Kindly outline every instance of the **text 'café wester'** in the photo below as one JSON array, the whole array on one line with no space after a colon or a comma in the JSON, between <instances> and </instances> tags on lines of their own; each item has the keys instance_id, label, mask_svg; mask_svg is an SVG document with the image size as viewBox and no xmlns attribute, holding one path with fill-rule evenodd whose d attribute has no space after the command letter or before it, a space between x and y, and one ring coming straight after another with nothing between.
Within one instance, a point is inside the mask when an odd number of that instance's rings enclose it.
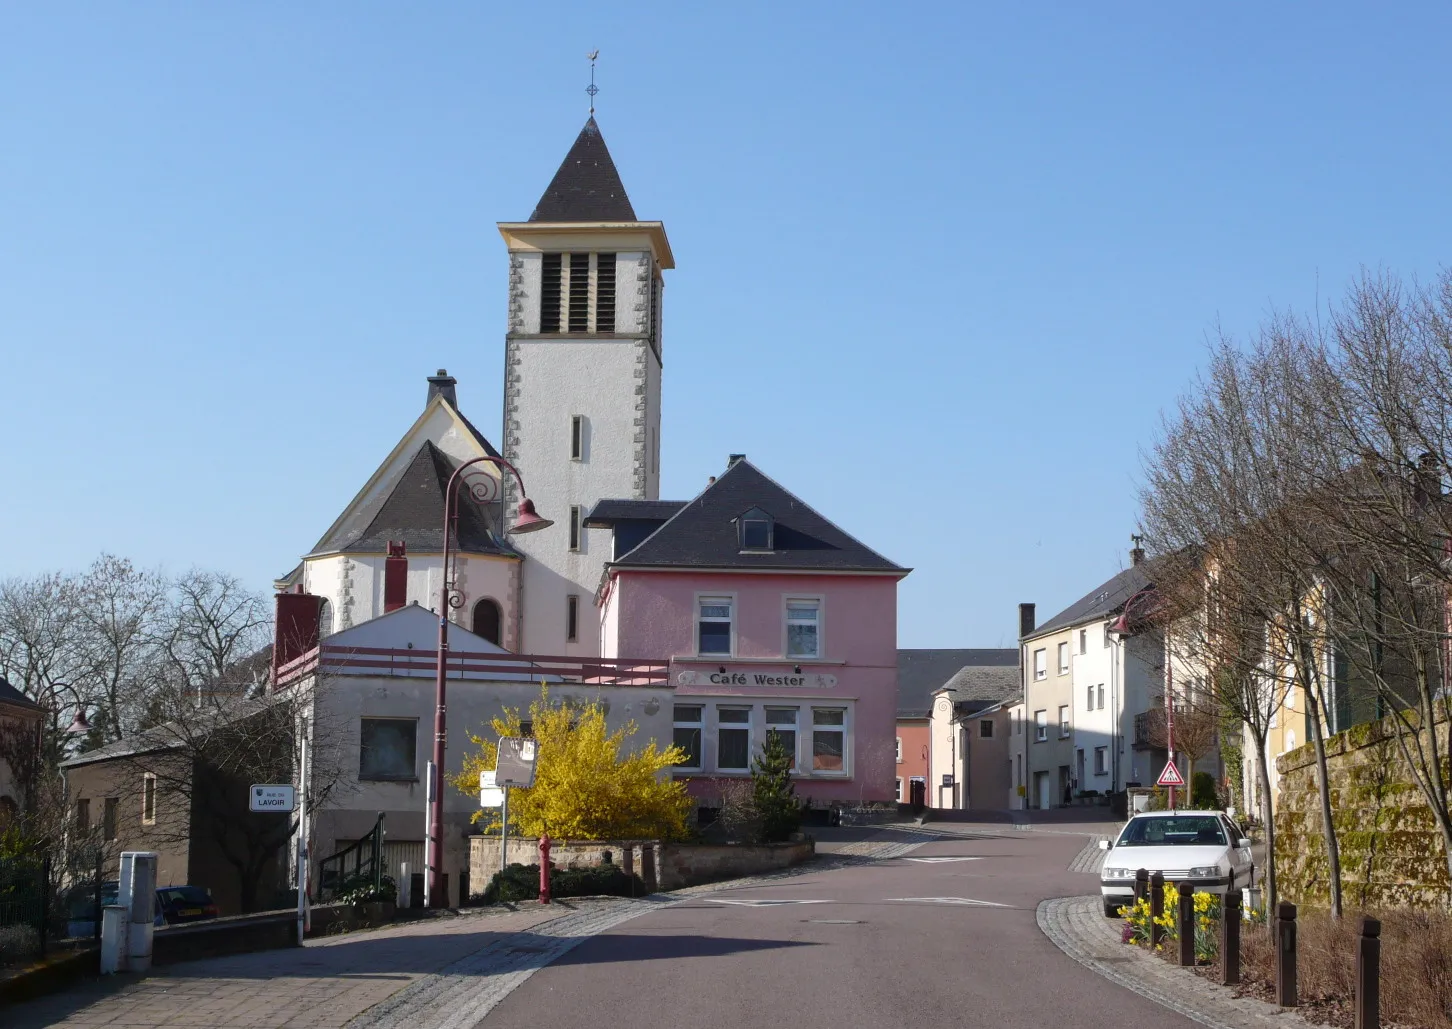
<instances>
[{"instance_id":1,"label":"text 'caf\u00e9 wester'","mask_svg":"<svg viewBox=\"0 0 1452 1029\"><path fill-rule=\"evenodd\" d=\"M669 655L675 697L673 739L688 755L678 770L703 807L717 807L721 781L745 777L771 730L780 734L794 757L796 792L815 805L894 801L896 680L896 589L909 570L896 565L837 527L742 457L734 454L726 471L691 502L601 500L590 513L585 525L612 532L612 551L600 592L603 656Z\"/></svg>"}]
</instances>

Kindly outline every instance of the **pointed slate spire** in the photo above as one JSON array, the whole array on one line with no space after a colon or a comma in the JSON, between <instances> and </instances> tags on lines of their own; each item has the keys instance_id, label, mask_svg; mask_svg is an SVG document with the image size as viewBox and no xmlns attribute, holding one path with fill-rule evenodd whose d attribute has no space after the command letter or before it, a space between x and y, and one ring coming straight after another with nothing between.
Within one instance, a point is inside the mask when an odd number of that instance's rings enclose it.
<instances>
[{"instance_id":1,"label":"pointed slate spire","mask_svg":"<svg viewBox=\"0 0 1452 1029\"><path fill-rule=\"evenodd\" d=\"M636 215L593 115L587 122L529 218L530 222L568 222L637 221Z\"/></svg>"}]
</instances>

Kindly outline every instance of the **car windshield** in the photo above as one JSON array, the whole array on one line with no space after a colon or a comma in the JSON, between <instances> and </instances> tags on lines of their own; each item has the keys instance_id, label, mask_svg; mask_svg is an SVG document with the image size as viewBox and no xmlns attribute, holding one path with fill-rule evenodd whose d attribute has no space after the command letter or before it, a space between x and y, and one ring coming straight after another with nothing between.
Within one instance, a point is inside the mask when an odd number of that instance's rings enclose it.
<instances>
[{"instance_id":1,"label":"car windshield","mask_svg":"<svg viewBox=\"0 0 1452 1029\"><path fill-rule=\"evenodd\" d=\"M207 891L201 887L191 886L182 886L162 889L158 891L164 904L201 905L207 905L211 903L211 898Z\"/></svg>"},{"instance_id":2,"label":"car windshield","mask_svg":"<svg viewBox=\"0 0 1452 1029\"><path fill-rule=\"evenodd\" d=\"M1133 818L1125 828L1118 842L1117 846L1226 845L1226 838L1218 818L1211 815L1191 815L1142 818Z\"/></svg>"}]
</instances>

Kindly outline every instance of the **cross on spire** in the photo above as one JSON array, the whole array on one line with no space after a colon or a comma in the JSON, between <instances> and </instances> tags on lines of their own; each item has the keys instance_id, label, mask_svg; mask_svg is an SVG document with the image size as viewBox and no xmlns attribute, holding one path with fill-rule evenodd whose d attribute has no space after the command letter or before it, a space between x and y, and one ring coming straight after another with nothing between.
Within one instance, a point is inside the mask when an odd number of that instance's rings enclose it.
<instances>
[{"instance_id":1,"label":"cross on spire","mask_svg":"<svg viewBox=\"0 0 1452 1029\"><path fill-rule=\"evenodd\" d=\"M585 90L590 98L589 113L592 118L595 113L594 97L598 94L599 89L595 82L595 66L599 51L597 48L586 56L590 62L590 70L591 74L589 86Z\"/></svg>"}]
</instances>

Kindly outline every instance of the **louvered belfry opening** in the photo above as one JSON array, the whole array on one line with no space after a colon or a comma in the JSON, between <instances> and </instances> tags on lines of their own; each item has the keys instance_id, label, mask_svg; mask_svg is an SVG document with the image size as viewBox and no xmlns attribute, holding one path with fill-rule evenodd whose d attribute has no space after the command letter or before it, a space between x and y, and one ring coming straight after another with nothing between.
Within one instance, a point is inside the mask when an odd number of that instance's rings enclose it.
<instances>
[{"instance_id":1,"label":"louvered belfry opening","mask_svg":"<svg viewBox=\"0 0 1452 1029\"><path fill-rule=\"evenodd\" d=\"M586 253L571 253L570 261L568 319L568 333L584 333L589 331L589 275L590 255Z\"/></svg>"},{"instance_id":2,"label":"louvered belfry opening","mask_svg":"<svg viewBox=\"0 0 1452 1029\"><path fill-rule=\"evenodd\" d=\"M595 333L613 333L615 329L615 291L616 257L615 253L598 253L596 257L596 278Z\"/></svg>"},{"instance_id":3,"label":"louvered belfry opening","mask_svg":"<svg viewBox=\"0 0 1452 1029\"><path fill-rule=\"evenodd\" d=\"M558 333L560 329L562 262L563 255L559 253L544 253L541 292L540 333Z\"/></svg>"}]
</instances>

